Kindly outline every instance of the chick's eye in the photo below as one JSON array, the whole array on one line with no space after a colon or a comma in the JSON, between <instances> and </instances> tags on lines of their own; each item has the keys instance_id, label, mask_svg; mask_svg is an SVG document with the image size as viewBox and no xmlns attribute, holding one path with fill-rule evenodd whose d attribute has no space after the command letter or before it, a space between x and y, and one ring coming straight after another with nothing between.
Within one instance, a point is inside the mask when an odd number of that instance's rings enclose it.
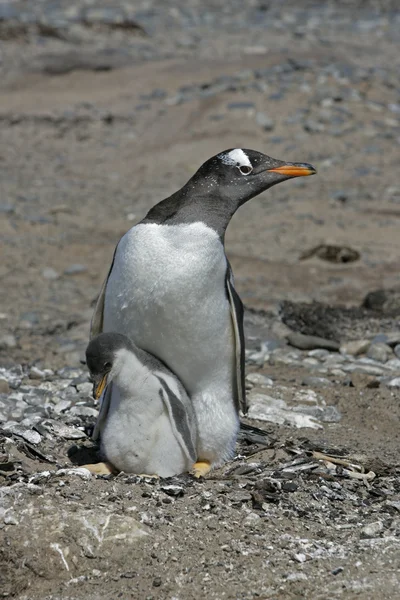
<instances>
[{"instance_id":1,"label":"chick's eye","mask_svg":"<svg viewBox=\"0 0 400 600\"><path fill-rule=\"evenodd\" d=\"M251 166L243 165L238 167L241 174L246 175L250 174L251 173L253 169Z\"/></svg>"},{"instance_id":2,"label":"chick's eye","mask_svg":"<svg viewBox=\"0 0 400 600\"><path fill-rule=\"evenodd\" d=\"M108 362L104 363L104 369L106 370L110 370L112 366L112 363L111 362Z\"/></svg>"}]
</instances>

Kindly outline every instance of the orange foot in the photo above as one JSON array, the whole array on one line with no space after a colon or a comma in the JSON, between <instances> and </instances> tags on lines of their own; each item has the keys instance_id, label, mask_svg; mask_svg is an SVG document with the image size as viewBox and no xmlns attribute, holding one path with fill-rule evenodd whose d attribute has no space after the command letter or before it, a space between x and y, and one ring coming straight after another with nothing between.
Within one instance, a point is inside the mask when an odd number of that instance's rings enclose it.
<instances>
[{"instance_id":1,"label":"orange foot","mask_svg":"<svg viewBox=\"0 0 400 600\"><path fill-rule=\"evenodd\" d=\"M209 473L211 469L211 465L209 461L205 460L199 460L193 465L192 470L192 474L197 478L204 477Z\"/></svg>"}]
</instances>

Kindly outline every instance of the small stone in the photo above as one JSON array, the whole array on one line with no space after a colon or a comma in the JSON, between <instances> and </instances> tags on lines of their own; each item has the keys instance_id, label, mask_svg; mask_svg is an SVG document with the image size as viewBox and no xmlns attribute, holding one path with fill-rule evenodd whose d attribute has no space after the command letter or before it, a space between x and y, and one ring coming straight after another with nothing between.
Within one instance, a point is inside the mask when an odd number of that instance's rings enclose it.
<instances>
[{"instance_id":1,"label":"small stone","mask_svg":"<svg viewBox=\"0 0 400 600\"><path fill-rule=\"evenodd\" d=\"M54 280L58 278L59 276L58 272L53 269L54 268L48 267L44 269L43 268L42 275L45 279L52 280Z\"/></svg>"},{"instance_id":2,"label":"small stone","mask_svg":"<svg viewBox=\"0 0 400 600\"><path fill-rule=\"evenodd\" d=\"M319 349L315 349L308 352L308 356L312 357L313 358L317 358L318 360L322 360L322 361L327 359L327 357L331 356L329 351L325 349L323 349L317 348ZM332 356L335 357L335 355Z\"/></svg>"},{"instance_id":3,"label":"small stone","mask_svg":"<svg viewBox=\"0 0 400 600\"><path fill-rule=\"evenodd\" d=\"M89 382L86 381L77 385L77 389L80 394L91 396L93 391L93 384Z\"/></svg>"},{"instance_id":4,"label":"small stone","mask_svg":"<svg viewBox=\"0 0 400 600\"><path fill-rule=\"evenodd\" d=\"M262 518L256 513L255 512L251 512L244 518L243 523L244 526L249 527L257 526Z\"/></svg>"},{"instance_id":5,"label":"small stone","mask_svg":"<svg viewBox=\"0 0 400 600\"><path fill-rule=\"evenodd\" d=\"M400 344L397 344L394 348L394 352L396 356L400 359Z\"/></svg>"},{"instance_id":6,"label":"small stone","mask_svg":"<svg viewBox=\"0 0 400 600\"><path fill-rule=\"evenodd\" d=\"M310 377L305 377L302 381L302 385L312 387L330 387L334 384L328 379L323 377L309 376Z\"/></svg>"},{"instance_id":7,"label":"small stone","mask_svg":"<svg viewBox=\"0 0 400 600\"><path fill-rule=\"evenodd\" d=\"M160 577L156 577L153 581L153 587L160 587L162 583L162 579Z\"/></svg>"},{"instance_id":8,"label":"small stone","mask_svg":"<svg viewBox=\"0 0 400 600\"><path fill-rule=\"evenodd\" d=\"M256 105L252 102L248 102L245 101L241 102L232 102L227 105L228 110L245 110L254 109Z\"/></svg>"},{"instance_id":9,"label":"small stone","mask_svg":"<svg viewBox=\"0 0 400 600\"><path fill-rule=\"evenodd\" d=\"M374 538L378 536L376 535L383 531L384 526L382 521L377 521L375 522L374 522L364 526L361 530L361 537L364 538Z\"/></svg>"},{"instance_id":10,"label":"small stone","mask_svg":"<svg viewBox=\"0 0 400 600\"><path fill-rule=\"evenodd\" d=\"M306 562L307 558L305 554L303 553L297 553L293 555L293 559L298 562L301 563L302 563Z\"/></svg>"},{"instance_id":11,"label":"small stone","mask_svg":"<svg viewBox=\"0 0 400 600\"><path fill-rule=\"evenodd\" d=\"M386 383L387 386L391 388L400 388L400 377L397 377L390 380Z\"/></svg>"},{"instance_id":12,"label":"small stone","mask_svg":"<svg viewBox=\"0 0 400 600\"><path fill-rule=\"evenodd\" d=\"M353 387L357 389L367 388L371 389L380 387L380 382L375 376L361 373L357 372L353 372L351 375L351 383Z\"/></svg>"},{"instance_id":13,"label":"small stone","mask_svg":"<svg viewBox=\"0 0 400 600\"><path fill-rule=\"evenodd\" d=\"M80 274L84 272L86 272L87 268L85 265L79 264L72 264L64 270L64 274L67 275L75 275Z\"/></svg>"},{"instance_id":14,"label":"small stone","mask_svg":"<svg viewBox=\"0 0 400 600\"><path fill-rule=\"evenodd\" d=\"M291 332L287 337L288 342L293 346L299 349L307 350L318 349L325 349L333 351L339 351L339 343L316 336L305 335L297 332Z\"/></svg>"},{"instance_id":15,"label":"small stone","mask_svg":"<svg viewBox=\"0 0 400 600\"><path fill-rule=\"evenodd\" d=\"M60 469L55 472L56 477L57 476L69 476L74 475L80 477L81 479L88 480L91 478L91 472L87 469L83 467L76 467L78 468Z\"/></svg>"},{"instance_id":16,"label":"small stone","mask_svg":"<svg viewBox=\"0 0 400 600\"><path fill-rule=\"evenodd\" d=\"M178 485L171 484L161 485L160 489L169 496L176 497L180 497L184 495L184 489L182 486Z\"/></svg>"},{"instance_id":17,"label":"small stone","mask_svg":"<svg viewBox=\"0 0 400 600\"><path fill-rule=\"evenodd\" d=\"M252 372L254 373L249 373L246 377L246 381L254 385L255 385L263 387L269 387L273 385L273 380L266 376L260 373L258 373Z\"/></svg>"},{"instance_id":18,"label":"small stone","mask_svg":"<svg viewBox=\"0 0 400 600\"><path fill-rule=\"evenodd\" d=\"M2 425L3 430L8 431L13 434L18 436L33 444L37 444L41 442L41 435L37 432L33 430L27 429L21 426L14 422L9 422Z\"/></svg>"},{"instance_id":19,"label":"small stone","mask_svg":"<svg viewBox=\"0 0 400 600\"><path fill-rule=\"evenodd\" d=\"M69 414L74 416L85 417L96 417L98 416L98 412L99 411L94 408L87 406L79 405L75 405L70 409Z\"/></svg>"},{"instance_id":20,"label":"small stone","mask_svg":"<svg viewBox=\"0 0 400 600\"><path fill-rule=\"evenodd\" d=\"M262 112L257 112L256 115L256 122L259 126L263 128L264 131L271 131L275 128L275 124L274 120L264 113Z\"/></svg>"},{"instance_id":21,"label":"small stone","mask_svg":"<svg viewBox=\"0 0 400 600\"><path fill-rule=\"evenodd\" d=\"M71 401L66 399L62 399L55 405L53 409L56 414L61 414L61 413L66 411L67 410L71 407L72 403Z\"/></svg>"},{"instance_id":22,"label":"small stone","mask_svg":"<svg viewBox=\"0 0 400 600\"><path fill-rule=\"evenodd\" d=\"M10 388L8 383L6 379L2 378L0 378L0 394L9 394L10 392Z\"/></svg>"},{"instance_id":23,"label":"small stone","mask_svg":"<svg viewBox=\"0 0 400 600\"><path fill-rule=\"evenodd\" d=\"M371 359L382 363L386 363L389 357L392 353L390 346L384 343L372 343L369 348L367 352L367 357Z\"/></svg>"},{"instance_id":24,"label":"small stone","mask_svg":"<svg viewBox=\"0 0 400 600\"><path fill-rule=\"evenodd\" d=\"M282 489L283 491L288 492L293 492L297 491L298 487L298 486L295 482L291 482L289 481L284 483L283 482Z\"/></svg>"},{"instance_id":25,"label":"small stone","mask_svg":"<svg viewBox=\"0 0 400 600\"><path fill-rule=\"evenodd\" d=\"M331 574L335 576L343 572L344 571L344 567L340 567L342 566L336 568L331 571Z\"/></svg>"},{"instance_id":26,"label":"small stone","mask_svg":"<svg viewBox=\"0 0 400 600\"><path fill-rule=\"evenodd\" d=\"M16 347L17 345L17 341L14 335L10 334L7 334L0 337L0 349L11 349Z\"/></svg>"},{"instance_id":27,"label":"small stone","mask_svg":"<svg viewBox=\"0 0 400 600\"><path fill-rule=\"evenodd\" d=\"M29 378L32 379L37 380L41 380L45 378L45 372L34 366L33 365L30 369L29 374Z\"/></svg>"},{"instance_id":28,"label":"small stone","mask_svg":"<svg viewBox=\"0 0 400 600\"><path fill-rule=\"evenodd\" d=\"M370 340L357 340L353 341L346 342L341 345L339 350L341 354L347 354L353 356L357 356L363 354L367 352L371 344Z\"/></svg>"}]
</instances>

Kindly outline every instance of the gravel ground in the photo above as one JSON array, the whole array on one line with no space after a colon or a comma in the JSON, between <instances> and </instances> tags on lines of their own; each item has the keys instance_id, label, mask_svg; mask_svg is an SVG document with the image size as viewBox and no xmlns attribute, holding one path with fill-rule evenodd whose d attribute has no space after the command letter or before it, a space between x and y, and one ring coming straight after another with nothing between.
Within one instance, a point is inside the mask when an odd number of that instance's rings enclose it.
<instances>
[{"instance_id":1,"label":"gravel ground","mask_svg":"<svg viewBox=\"0 0 400 600\"><path fill-rule=\"evenodd\" d=\"M399 202L398 162L400 139L400 14L395 1L261 2L173 2L22 2L0 1L0 241L1 245L0 424L0 588L4 597L27 599L168 598L269 599L398 598L400 557L400 495L399 434L400 343ZM259 148L275 158L313 163L319 176L278 186L245 205L232 221L227 237L227 249L246 308L247 376L250 403L234 461L201 482L186 476L160 482L136 477L96 478L80 467L97 456L89 436L97 413L82 360L93 306L118 238L155 203L183 184L204 160L227 147Z\"/></svg>"}]
</instances>

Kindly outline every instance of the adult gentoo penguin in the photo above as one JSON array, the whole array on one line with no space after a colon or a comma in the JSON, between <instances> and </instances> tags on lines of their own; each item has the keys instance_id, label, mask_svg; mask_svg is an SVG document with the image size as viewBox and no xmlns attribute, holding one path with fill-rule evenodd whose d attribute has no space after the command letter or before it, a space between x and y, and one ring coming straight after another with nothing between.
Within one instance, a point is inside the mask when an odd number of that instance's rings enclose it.
<instances>
[{"instance_id":1,"label":"adult gentoo penguin","mask_svg":"<svg viewBox=\"0 0 400 600\"><path fill-rule=\"evenodd\" d=\"M243 307L235 288L231 269L224 250L225 231L235 211L250 199L276 184L294 177L311 175L317 172L310 164L288 163L274 159L257 151L237 148L224 151L206 161L182 188L153 207L142 221L130 229L118 242L110 270L99 297L92 322L92 336L106 330L128 334L138 346L162 360L183 384L192 402L197 422L197 461L193 468L196 475L203 475L232 456L239 425L239 408L245 413ZM103 401L105 415L112 390L108 388Z\"/></svg>"},{"instance_id":2,"label":"adult gentoo penguin","mask_svg":"<svg viewBox=\"0 0 400 600\"><path fill-rule=\"evenodd\" d=\"M91 340L86 351L86 360L94 385L94 397L98 398L107 384L113 382L113 392L108 409L107 419L100 419L101 450L105 463L86 465L92 472L104 474L108 472L121 471L131 473L153 475L168 477L190 471L196 459L196 429L193 408L184 388L176 377L157 359L136 347L127 336L112 332L100 334Z\"/></svg>"}]
</instances>

